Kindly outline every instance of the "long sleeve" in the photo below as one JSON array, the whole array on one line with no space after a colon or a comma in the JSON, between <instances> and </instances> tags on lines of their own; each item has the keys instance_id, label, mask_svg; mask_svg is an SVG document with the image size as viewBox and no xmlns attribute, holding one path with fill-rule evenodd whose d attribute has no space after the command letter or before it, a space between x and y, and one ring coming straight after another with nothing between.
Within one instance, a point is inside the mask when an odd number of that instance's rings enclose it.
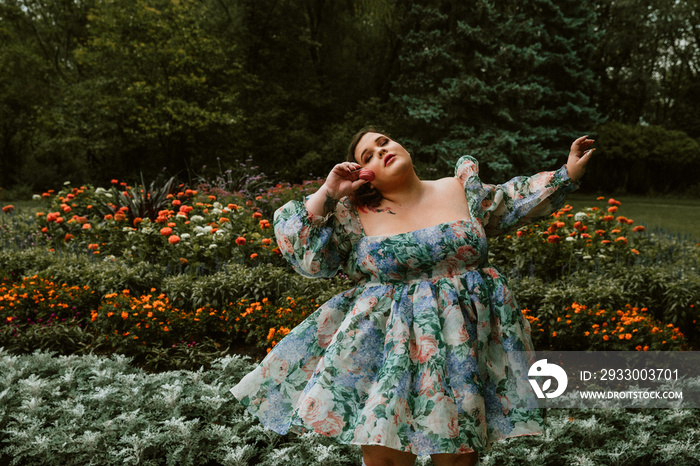
<instances>
[{"instance_id":1,"label":"long sleeve","mask_svg":"<svg viewBox=\"0 0 700 466\"><path fill-rule=\"evenodd\" d=\"M282 254L299 274L306 277L317 278L332 277L344 264L352 247L348 234L332 212L323 217L310 213L302 201L290 201L275 212L273 221L275 233L278 245Z\"/></svg>"},{"instance_id":2,"label":"long sleeve","mask_svg":"<svg viewBox=\"0 0 700 466\"><path fill-rule=\"evenodd\" d=\"M462 181L468 201L471 215L480 221L487 235L492 236L499 235L507 231L546 217L563 206L567 194L578 189L578 184L569 179L565 165L555 171L544 171L529 177L518 176L503 184L495 185L482 183L478 174L479 170L478 163L472 156L462 156L455 167L455 176Z\"/></svg>"}]
</instances>

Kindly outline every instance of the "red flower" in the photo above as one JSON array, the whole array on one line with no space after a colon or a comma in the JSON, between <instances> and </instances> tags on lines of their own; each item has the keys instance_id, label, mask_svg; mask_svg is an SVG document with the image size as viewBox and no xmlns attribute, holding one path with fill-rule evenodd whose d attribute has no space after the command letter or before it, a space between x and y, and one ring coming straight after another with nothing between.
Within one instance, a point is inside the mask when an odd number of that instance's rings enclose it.
<instances>
[{"instance_id":1,"label":"red flower","mask_svg":"<svg viewBox=\"0 0 700 466\"><path fill-rule=\"evenodd\" d=\"M639 225L633 228L634 233L635 232L641 232L645 231L645 227L641 225Z\"/></svg>"},{"instance_id":2,"label":"red flower","mask_svg":"<svg viewBox=\"0 0 700 466\"><path fill-rule=\"evenodd\" d=\"M112 179L111 182L111 184L115 185L119 183L120 182L116 179Z\"/></svg>"},{"instance_id":3,"label":"red flower","mask_svg":"<svg viewBox=\"0 0 700 466\"><path fill-rule=\"evenodd\" d=\"M262 221L261 219L259 223L261 228L265 229L270 228L270 224L268 220L263 219Z\"/></svg>"},{"instance_id":4,"label":"red flower","mask_svg":"<svg viewBox=\"0 0 700 466\"><path fill-rule=\"evenodd\" d=\"M259 212L254 212L252 216L257 219L262 218L262 214Z\"/></svg>"},{"instance_id":5,"label":"red flower","mask_svg":"<svg viewBox=\"0 0 700 466\"><path fill-rule=\"evenodd\" d=\"M13 211L14 210L14 206L12 205L5 205L7 206L3 206L2 211L5 213L9 213Z\"/></svg>"},{"instance_id":6,"label":"red flower","mask_svg":"<svg viewBox=\"0 0 700 466\"><path fill-rule=\"evenodd\" d=\"M558 243L561 241L561 237L557 235L550 235L549 237L548 235L547 242L550 243Z\"/></svg>"},{"instance_id":7,"label":"red flower","mask_svg":"<svg viewBox=\"0 0 700 466\"><path fill-rule=\"evenodd\" d=\"M75 237L72 234L68 233L65 236L64 241L67 242L71 239Z\"/></svg>"},{"instance_id":8,"label":"red flower","mask_svg":"<svg viewBox=\"0 0 700 466\"><path fill-rule=\"evenodd\" d=\"M173 229L169 227L165 227L160 230L160 234L164 236L170 236L172 233Z\"/></svg>"},{"instance_id":9,"label":"red flower","mask_svg":"<svg viewBox=\"0 0 700 466\"><path fill-rule=\"evenodd\" d=\"M615 242L621 242L621 243L626 245L627 243L627 239L624 237L619 237L617 238L616 238Z\"/></svg>"},{"instance_id":10,"label":"red flower","mask_svg":"<svg viewBox=\"0 0 700 466\"><path fill-rule=\"evenodd\" d=\"M612 206L620 206L621 204L622 203L612 198L611 197L608 201L608 204Z\"/></svg>"},{"instance_id":11,"label":"red flower","mask_svg":"<svg viewBox=\"0 0 700 466\"><path fill-rule=\"evenodd\" d=\"M238 237L237 239L236 237L235 243L240 246L244 245L246 243L246 239L243 237Z\"/></svg>"},{"instance_id":12,"label":"red flower","mask_svg":"<svg viewBox=\"0 0 700 466\"><path fill-rule=\"evenodd\" d=\"M181 201L179 200L174 200L173 199L172 204L174 207L178 207L181 206Z\"/></svg>"},{"instance_id":13,"label":"red flower","mask_svg":"<svg viewBox=\"0 0 700 466\"><path fill-rule=\"evenodd\" d=\"M256 253L254 253L249 256L251 257L249 258L254 259L258 257L258 254Z\"/></svg>"},{"instance_id":14,"label":"red flower","mask_svg":"<svg viewBox=\"0 0 700 466\"><path fill-rule=\"evenodd\" d=\"M168 240L170 244L176 244L180 242L180 237L176 235L173 235L169 237Z\"/></svg>"},{"instance_id":15,"label":"red flower","mask_svg":"<svg viewBox=\"0 0 700 466\"><path fill-rule=\"evenodd\" d=\"M94 243L93 244L89 244L88 247L89 250L93 250L93 251L98 249L99 245Z\"/></svg>"}]
</instances>

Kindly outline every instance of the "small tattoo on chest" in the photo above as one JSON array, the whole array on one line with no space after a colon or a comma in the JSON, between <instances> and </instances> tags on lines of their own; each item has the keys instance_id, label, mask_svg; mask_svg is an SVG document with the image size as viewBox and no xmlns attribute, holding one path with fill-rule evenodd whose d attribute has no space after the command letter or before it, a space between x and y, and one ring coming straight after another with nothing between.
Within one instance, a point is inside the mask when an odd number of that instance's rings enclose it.
<instances>
[{"instance_id":1,"label":"small tattoo on chest","mask_svg":"<svg viewBox=\"0 0 700 466\"><path fill-rule=\"evenodd\" d=\"M382 212L388 213L392 215L396 215L396 213L391 210L392 209L388 207L382 208L374 208L360 207L359 210L364 213L370 213L368 212L377 213L384 213Z\"/></svg>"}]
</instances>

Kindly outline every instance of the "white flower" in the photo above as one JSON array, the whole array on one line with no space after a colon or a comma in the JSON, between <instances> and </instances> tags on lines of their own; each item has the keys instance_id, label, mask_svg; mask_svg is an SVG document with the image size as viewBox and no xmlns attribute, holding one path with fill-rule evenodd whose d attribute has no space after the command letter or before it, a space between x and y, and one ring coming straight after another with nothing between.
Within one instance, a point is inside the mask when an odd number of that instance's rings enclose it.
<instances>
[{"instance_id":1,"label":"white flower","mask_svg":"<svg viewBox=\"0 0 700 466\"><path fill-rule=\"evenodd\" d=\"M39 201L43 198L40 195L36 194L35 193L32 197L33 200L35 201Z\"/></svg>"},{"instance_id":2,"label":"white flower","mask_svg":"<svg viewBox=\"0 0 700 466\"><path fill-rule=\"evenodd\" d=\"M219 210L223 209L223 205L219 202L218 201L214 203L213 206L214 209L219 209Z\"/></svg>"},{"instance_id":3,"label":"white flower","mask_svg":"<svg viewBox=\"0 0 700 466\"><path fill-rule=\"evenodd\" d=\"M575 221L583 221L588 219L589 217L590 216L586 213L584 212L577 212L574 217Z\"/></svg>"},{"instance_id":4,"label":"white flower","mask_svg":"<svg viewBox=\"0 0 700 466\"><path fill-rule=\"evenodd\" d=\"M209 247L209 249L214 249L218 247L216 244L212 243Z\"/></svg>"},{"instance_id":5,"label":"white flower","mask_svg":"<svg viewBox=\"0 0 700 466\"><path fill-rule=\"evenodd\" d=\"M564 240L569 241L574 241L575 239L575 238L568 236L570 237L568 237Z\"/></svg>"},{"instance_id":6,"label":"white flower","mask_svg":"<svg viewBox=\"0 0 700 466\"><path fill-rule=\"evenodd\" d=\"M187 217L187 215L183 212L178 212L176 216L180 218L186 219Z\"/></svg>"},{"instance_id":7,"label":"white flower","mask_svg":"<svg viewBox=\"0 0 700 466\"><path fill-rule=\"evenodd\" d=\"M193 222L200 222L204 221L204 217L203 217L199 215L195 215L190 218L190 220Z\"/></svg>"},{"instance_id":8,"label":"white flower","mask_svg":"<svg viewBox=\"0 0 700 466\"><path fill-rule=\"evenodd\" d=\"M191 235L188 233L184 233L180 235L181 240L184 241L189 239Z\"/></svg>"},{"instance_id":9,"label":"white flower","mask_svg":"<svg viewBox=\"0 0 700 466\"><path fill-rule=\"evenodd\" d=\"M222 210L220 209L215 209L217 208L213 209L212 208L211 214L217 216L222 214Z\"/></svg>"},{"instance_id":10,"label":"white flower","mask_svg":"<svg viewBox=\"0 0 700 466\"><path fill-rule=\"evenodd\" d=\"M95 189L95 194L102 194L108 192L104 189L105 188L99 187Z\"/></svg>"}]
</instances>

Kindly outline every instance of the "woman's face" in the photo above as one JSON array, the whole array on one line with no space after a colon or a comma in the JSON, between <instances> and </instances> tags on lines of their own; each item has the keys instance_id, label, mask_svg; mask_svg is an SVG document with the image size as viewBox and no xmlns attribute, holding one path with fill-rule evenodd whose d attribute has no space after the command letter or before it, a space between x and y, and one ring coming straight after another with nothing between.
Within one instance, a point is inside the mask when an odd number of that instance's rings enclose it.
<instances>
[{"instance_id":1,"label":"woman's face","mask_svg":"<svg viewBox=\"0 0 700 466\"><path fill-rule=\"evenodd\" d=\"M381 190L381 186L403 176L406 170L413 168L410 154L399 144L381 133L369 132L364 135L357 144L354 155L356 160L363 168L371 170L375 173L375 179L372 183L377 189Z\"/></svg>"}]
</instances>

